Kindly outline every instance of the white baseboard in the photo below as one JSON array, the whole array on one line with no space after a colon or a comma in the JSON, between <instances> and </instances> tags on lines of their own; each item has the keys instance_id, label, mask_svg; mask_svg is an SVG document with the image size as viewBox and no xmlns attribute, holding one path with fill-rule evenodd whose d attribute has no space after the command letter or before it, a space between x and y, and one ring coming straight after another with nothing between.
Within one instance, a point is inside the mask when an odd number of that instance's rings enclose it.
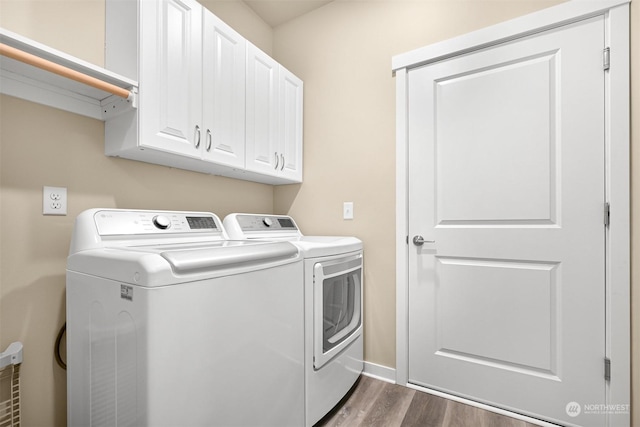
<instances>
[{"instance_id":1,"label":"white baseboard","mask_svg":"<svg viewBox=\"0 0 640 427\"><path fill-rule=\"evenodd\" d=\"M364 370L363 374L367 376L387 382L395 384L396 382L396 370L385 366L376 364L371 362L364 361Z\"/></svg>"}]
</instances>

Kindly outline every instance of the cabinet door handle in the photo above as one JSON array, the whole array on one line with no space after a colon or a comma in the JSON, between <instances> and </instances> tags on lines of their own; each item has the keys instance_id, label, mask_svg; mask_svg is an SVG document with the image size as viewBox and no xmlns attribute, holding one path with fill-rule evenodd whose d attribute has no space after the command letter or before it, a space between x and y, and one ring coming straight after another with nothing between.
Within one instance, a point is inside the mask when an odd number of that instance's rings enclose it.
<instances>
[{"instance_id":1,"label":"cabinet door handle","mask_svg":"<svg viewBox=\"0 0 640 427\"><path fill-rule=\"evenodd\" d=\"M211 129L207 129L207 142L206 151L209 153L212 147L212 134L210 130Z\"/></svg>"},{"instance_id":2,"label":"cabinet door handle","mask_svg":"<svg viewBox=\"0 0 640 427\"><path fill-rule=\"evenodd\" d=\"M277 170L279 165L279 159L278 154L277 152L273 153L275 154L275 159L276 163L274 169Z\"/></svg>"},{"instance_id":3,"label":"cabinet door handle","mask_svg":"<svg viewBox=\"0 0 640 427\"><path fill-rule=\"evenodd\" d=\"M195 128L195 147L196 149L199 148L200 144L201 134L199 125L196 125Z\"/></svg>"},{"instance_id":4,"label":"cabinet door handle","mask_svg":"<svg viewBox=\"0 0 640 427\"><path fill-rule=\"evenodd\" d=\"M281 161L282 159L280 170L282 171L285 165L285 159L283 154L281 152Z\"/></svg>"}]
</instances>

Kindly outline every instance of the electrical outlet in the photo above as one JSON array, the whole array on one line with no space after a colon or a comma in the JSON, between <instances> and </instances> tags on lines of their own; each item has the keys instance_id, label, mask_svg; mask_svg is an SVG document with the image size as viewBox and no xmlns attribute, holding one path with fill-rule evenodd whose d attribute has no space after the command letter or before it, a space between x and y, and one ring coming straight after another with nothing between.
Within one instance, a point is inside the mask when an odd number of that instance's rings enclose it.
<instances>
[{"instance_id":1,"label":"electrical outlet","mask_svg":"<svg viewBox=\"0 0 640 427\"><path fill-rule=\"evenodd\" d=\"M43 186L43 215L67 215L67 189L63 187L53 187Z\"/></svg>"},{"instance_id":2,"label":"electrical outlet","mask_svg":"<svg viewBox=\"0 0 640 427\"><path fill-rule=\"evenodd\" d=\"M343 207L343 219L348 220L353 219L354 217L354 209L353 202L344 202Z\"/></svg>"}]
</instances>

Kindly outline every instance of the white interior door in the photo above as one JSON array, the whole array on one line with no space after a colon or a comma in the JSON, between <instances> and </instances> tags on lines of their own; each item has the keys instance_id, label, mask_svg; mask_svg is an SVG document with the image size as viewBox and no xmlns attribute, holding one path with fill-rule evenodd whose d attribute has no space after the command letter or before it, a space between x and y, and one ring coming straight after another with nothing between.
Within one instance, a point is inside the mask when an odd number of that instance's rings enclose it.
<instances>
[{"instance_id":1,"label":"white interior door","mask_svg":"<svg viewBox=\"0 0 640 427\"><path fill-rule=\"evenodd\" d=\"M605 415L571 411L573 401L581 405L605 403L605 231L603 212L605 198L604 95L604 17L598 17L408 71L409 237L422 236L425 244L409 246L409 382L549 420L585 426L605 426Z\"/></svg>"}]
</instances>

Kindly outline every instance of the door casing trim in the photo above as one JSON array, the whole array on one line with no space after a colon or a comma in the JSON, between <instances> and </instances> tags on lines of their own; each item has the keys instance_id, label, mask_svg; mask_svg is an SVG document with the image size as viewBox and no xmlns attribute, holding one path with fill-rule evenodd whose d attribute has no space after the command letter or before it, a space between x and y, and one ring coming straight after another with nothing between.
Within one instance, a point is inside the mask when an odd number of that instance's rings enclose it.
<instances>
[{"instance_id":1,"label":"door casing trim","mask_svg":"<svg viewBox=\"0 0 640 427\"><path fill-rule=\"evenodd\" d=\"M573 0L553 7L393 57L392 66L396 81L396 384L408 385L408 240L408 114L407 107L408 73L410 69L503 43L600 15L605 17L605 43L610 49L610 68L605 75L605 115L606 201L611 205L610 222L606 237L606 313L605 323L606 345L605 354L611 361L611 378L606 387L606 404L631 405L630 256L630 113L629 0L615 0L595 1ZM631 425L630 409L623 422L624 415L616 415L616 422ZM607 425L612 421L607 416Z\"/></svg>"}]
</instances>

